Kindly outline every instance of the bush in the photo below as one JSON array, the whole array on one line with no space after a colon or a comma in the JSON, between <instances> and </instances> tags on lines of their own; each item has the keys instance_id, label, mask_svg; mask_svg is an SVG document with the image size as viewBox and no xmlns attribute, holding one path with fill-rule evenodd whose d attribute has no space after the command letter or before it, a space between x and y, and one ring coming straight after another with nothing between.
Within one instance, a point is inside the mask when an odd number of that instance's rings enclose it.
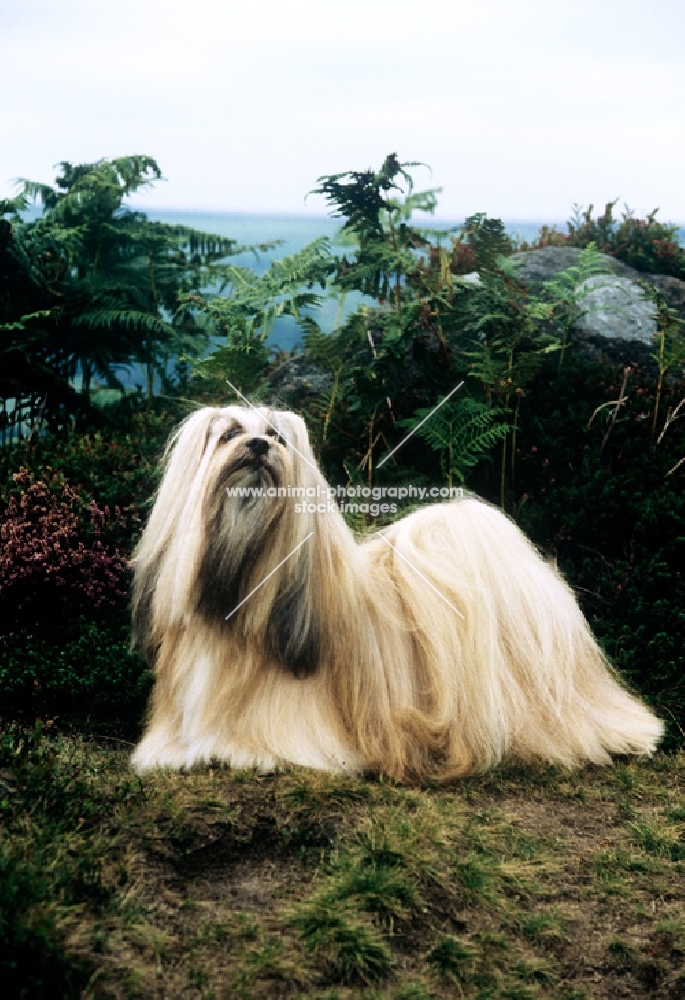
<instances>
[{"instance_id":1,"label":"bush","mask_svg":"<svg viewBox=\"0 0 685 1000\"><path fill-rule=\"evenodd\" d=\"M0 453L0 483L6 496L13 490L13 475L19 466L25 467L38 479L50 479L56 472L76 488L96 498L101 506L118 507L127 515L129 530L120 536L122 548L129 553L141 524L139 512L151 500L158 482L158 465L166 440L186 411L181 409L156 411L129 411L125 400L118 409L110 408L114 416L120 416L122 421L106 430L92 430L87 433L70 432L62 436L47 435Z\"/></svg>"},{"instance_id":2,"label":"bush","mask_svg":"<svg viewBox=\"0 0 685 1000\"><path fill-rule=\"evenodd\" d=\"M611 255L639 271L685 278L685 253L678 243L678 227L657 221L658 208L650 213L646 219L636 219L626 205L620 222L614 218L613 211L618 199L606 204L603 214L592 219L593 204L583 211L577 205L574 218L568 221L568 234L563 234L543 226L535 246L568 245L585 248L594 243L602 253Z\"/></svg>"},{"instance_id":3,"label":"bush","mask_svg":"<svg viewBox=\"0 0 685 1000\"><path fill-rule=\"evenodd\" d=\"M612 408L603 409L587 426L598 405L618 398L621 376L615 368L573 356L565 365L560 379L552 361L533 382L521 411L515 494L512 498L519 523L543 549L553 554L576 593L596 636L628 682L651 701L671 727L671 740L681 735L685 724L685 502L682 487L682 469L672 472L682 454L682 439L673 428L651 447L651 427L655 398L655 378L637 370L628 379L627 398L612 427ZM683 390L674 382L667 389L659 424L661 429L668 406L673 410Z\"/></svg>"},{"instance_id":4,"label":"bush","mask_svg":"<svg viewBox=\"0 0 685 1000\"><path fill-rule=\"evenodd\" d=\"M18 492L10 495L4 523L0 529L3 551L0 561L0 601L5 629L10 635L23 626L42 630L60 621L65 613L71 618L74 612L93 612L105 605L116 606L119 598L125 598L129 564L112 540L107 538L107 530L113 524L126 527L120 508L115 508L113 519L108 507L101 509L93 499L87 500L65 481L54 475L51 483L39 480L23 468L12 477Z\"/></svg>"},{"instance_id":5,"label":"bush","mask_svg":"<svg viewBox=\"0 0 685 1000\"><path fill-rule=\"evenodd\" d=\"M117 544L117 536L127 532L127 522L118 507L111 516L108 506L102 508L54 474L49 482L38 480L25 469L14 475L15 492L10 495L2 529L3 552L0 562L0 608L3 624L0 636L0 692L7 701L56 708L127 711L140 707L149 689L149 676L140 657L130 650L127 597L131 574L129 564Z\"/></svg>"},{"instance_id":6,"label":"bush","mask_svg":"<svg viewBox=\"0 0 685 1000\"><path fill-rule=\"evenodd\" d=\"M65 623L58 634L38 634L23 630L11 637L0 637L0 698L18 705L30 705L41 711L87 711L97 714L105 713L118 719L141 711L151 687L152 677L141 657L130 649L130 632L127 612L122 612L119 622L94 622L82 616Z\"/></svg>"}]
</instances>

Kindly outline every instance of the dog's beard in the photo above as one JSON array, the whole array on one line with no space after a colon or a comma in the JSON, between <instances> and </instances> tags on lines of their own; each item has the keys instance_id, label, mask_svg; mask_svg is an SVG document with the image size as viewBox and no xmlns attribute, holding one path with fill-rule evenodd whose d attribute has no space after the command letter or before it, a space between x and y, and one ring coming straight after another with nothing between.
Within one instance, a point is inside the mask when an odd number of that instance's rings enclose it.
<instances>
[{"instance_id":1,"label":"dog's beard","mask_svg":"<svg viewBox=\"0 0 685 1000\"><path fill-rule=\"evenodd\" d=\"M223 621L249 593L254 568L259 564L272 532L283 516L284 508L281 498L263 496L270 487L278 488L283 474L282 463L272 456L251 456L245 447L232 448L225 461L212 475L213 481L206 495L203 514L204 534L203 552L198 571L198 612L213 622ZM233 491L246 491L246 495L229 495Z\"/></svg>"},{"instance_id":2,"label":"dog's beard","mask_svg":"<svg viewBox=\"0 0 685 1000\"><path fill-rule=\"evenodd\" d=\"M269 588L260 593L261 585L276 567L306 535L292 510L292 500L284 496L267 496L267 490L277 493L291 467L283 451L274 445L265 456L251 456L245 448L236 448L214 472L213 482L206 495L203 521L205 526L203 551L197 578L197 612L208 622L238 636L258 638L266 653L286 666L297 676L307 676L315 671L320 658L320 634L310 579L311 567L310 553L305 546L297 551L275 575ZM248 496L229 495L232 490L250 491ZM264 606L265 599L270 603L267 611Z\"/></svg>"}]
</instances>

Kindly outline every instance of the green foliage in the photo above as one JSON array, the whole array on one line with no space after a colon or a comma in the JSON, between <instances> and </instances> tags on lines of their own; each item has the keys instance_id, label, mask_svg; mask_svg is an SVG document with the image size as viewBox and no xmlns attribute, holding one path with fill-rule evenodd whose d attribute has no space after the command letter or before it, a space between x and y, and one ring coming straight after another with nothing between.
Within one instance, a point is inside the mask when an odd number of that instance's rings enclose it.
<instances>
[{"instance_id":1,"label":"green foliage","mask_svg":"<svg viewBox=\"0 0 685 1000\"><path fill-rule=\"evenodd\" d=\"M244 394L253 394L261 384L269 368L269 353L263 342L258 342L249 347L225 345L217 349L205 360L195 363L193 367L194 375L205 383L204 388L225 397L228 391L226 382L233 385Z\"/></svg>"},{"instance_id":2,"label":"green foliage","mask_svg":"<svg viewBox=\"0 0 685 1000\"><path fill-rule=\"evenodd\" d=\"M15 857L9 846L0 834L0 974L6 994L19 1000L51 1000L56 997L77 1000L88 978L87 970L66 956L56 924L49 877L45 873L47 858L39 849L30 861Z\"/></svg>"},{"instance_id":3,"label":"green foliage","mask_svg":"<svg viewBox=\"0 0 685 1000\"><path fill-rule=\"evenodd\" d=\"M333 213L344 219L345 251L336 263L331 283L341 296L352 290L377 299L377 308L363 307L330 336L325 338L312 319L304 319L305 351L332 375L332 386L321 398L312 402L311 413L320 437L324 460L353 477L361 471L369 485L373 481L376 459L389 445L403 419L409 418L421 405L435 405L435 400L455 385L457 361L448 343L445 326L454 324L454 301L467 292L453 283L448 252L433 242L437 237L410 224L413 211L434 211L437 191L415 192L410 170L418 164L401 163L394 154L387 157L379 171L354 171L320 178L317 192L326 195Z\"/></svg>"},{"instance_id":4,"label":"green foliage","mask_svg":"<svg viewBox=\"0 0 685 1000\"><path fill-rule=\"evenodd\" d=\"M0 637L0 697L6 705L22 706L29 709L81 713L86 710L101 716L108 714L119 719L130 717L143 709L152 684L152 677L139 655L131 651L128 616L123 608L116 613L101 617L99 621L73 614L63 619L59 627L47 628L47 623L38 623L31 632L25 629Z\"/></svg>"},{"instance_id":5,"label":"green foliage","mask_svg":"<svg viewBox=\"0 0 685 1000\"><path fill-rule=\"evenodd\" d=\"M485 213L478 213L466 219L462 229L462 240L466 242L475 255L478 269L495 270L498 265L498 258L509 256L513 251L513 245L511 239L506 233L504 225L500 219L489 219Z\"/></svg>"},{"instance_id":6,"label":"green foliage","mask_svg":"<svg viewBox=\"0 0 685 1000\"><path fill-rule=\"evenodd\" d=\"M111 762L102 766L77 747L49 735L49 728L38 722L34 727L3 726L0 740L0 973L6 995L27 1000L51 1000L55 997L78 1000L91 974L90 964L68 950L67 938L75 926L80 911L88 903L105 904L111 894L103 879L103 840L84 835L89 827L110 816L123 803L137 800L139 783L129 775L117 777L115 790L103 786L112 770ZM26 832L27 817L31 816L29 837Z\"/></svg>"},{"instance_id":7,"label":"green foliage","mask_svg":"<svg viewBox=\"0 0 685 1000\"><path fill-rule=\"evenodd\" d=\"M194 363L193 372L210 386L225 391L225 381L229 380L243 392L253 391L263 378L269 366L269 353L266 344L277 318L289 314L299 321L304 321L308 311L319 303L321 297L312 290L317 283L323 290L333 267L328 239L322 236L293 256L272 263L265 274L258 276L245 267L226 266L221 271L221 294L205 299L192 294L181 299L183 305L193 305L205 322L205 329L211 336L225 338L225 345L215 350L207 359Z\"/></svg>"},{"instance_id":8,"label":"green foliage","mask_svg":"<svg viewBox=\"0 0 685 1000\"><path fill-rule=\"evenodd\" d=\"M584 210L578 205L574 206L574 216L568 223L568 237L565 242L575 246L584 247L594 243L602 253L608 253L639 271L685 278L685 253L678 243L678 226L661 223L656 219L659 209L654 209L645 220L636 219L626 205L620 224L613 218L613 211L618 199L606 204L604 214L592 219L593 204Z\"/></svg>"},{"instance_id":9,"label":"green foliage","mask_svg":"<svg viewBox=\"0 0 685 1000\"><path fill-rule=\"evenodd\" d=\"M390 974L391 960L389 951L371 924L355 917L331 901L321 900L303 909L296 919L295 924L300 931L304 947L307 952L316 954L317 959L327 967L331 977L342 983L368 983L386 978Z\"/></svg>"},{"instance_id":10,"label":"green foliage","mask_svg":"<svg viewBox=\"0 0 685 1000\"><path fill-rule=\"evenodd\" d=\"M368 170L321 177L315 192L326 196L334 216L346 218L342 228L355 244L356 254L351 260L345 254L337 262L333 278L334 283L343 293L354 290L377 299L382 307L388 302L390 307L385 317L385 338L400 339L406 348L407 342L403 310L411 303L424 272L418 252L429 247L429 239L409 223L413 212L418 210L431 213L435 210L437 189L414 193L410 169L418 163L400 163L395 153L387 157L378 173ZM393 197L390 192L397 192L404 197Z\"/></svg>"},{"instance_id":11,"label":"green foliage","mask_svg":"<svg viewBox=\"0 0 685 1000\"><path fill-rule=\"evenodd\" d=\"M562 344L559 359L559 370L561 370L573 327L589 311L584 301L590 293L602 286L595 282L585 285L589 278L594 279L610 273L595 243L591 242L581 252L577 265L567 268L542 285L541 298L546 302L551 303L550 320L561 333Z\"/></svg>"},{"instance_id":12,"label":"green foliage","mask_svg":"<svg viewBox=\"0 0 685 1000\"><path fill-rule=\"evenodd\" d=\"M682 574L685 510L677 465L682 455L682 445L673 429L666 429L659 444L651 448L651 425L657 387L654 377L637 371L629 378L620 417L611 425L606 409L589 427L588 423L599 402L618 398L620 375L611 367L570 355L561 378L549 362L532 383L522 406L517 479L517 489L524 500L520 505L519 524L536 542L555 553L561 570L574 587L595 634L625 677L638 691L650 698L667 723L672 723L671 739L679 739L685 717L685 613L685 581ZM665 409L674 410L682 395L681 384L666 385ZM481 482L479 491L487 495L487 486ZM664 431L663 416L658 427Z\"/></svg>"},{"instance_id":13,"label":"green foliage","mask_svg":"<svg viewBox=\"0 0 685 1000\"><path fill-rule=\"evenodd\" d=\"M256 343L263 343L272 331L275 320L286 313L300 319L302 311L317 305L320 297L312 291L315 284L325 288L327 278L331 271L330 243L326 237L321 237L293 256L273 262L261 277L244 267L224 266L221 270L221 292L229 293L224 297L214 297L204 304L191 299L194 305L201 305L203 313L210 321L212 332L226 337L228 345L248 349Z\"/></svg>"},{"instance_id":14,"label":"green foliage","mask_svg":"<svg viewBox=\"0 0 685 1000\"><path fill-rule=\"evenodd\" d=\"M371 170L361 171L349 171L334 175L323 176L318 179L319 187L313 191L324 195L333 209L333 216L345 218L344 229L353 233L359 238L383 238L385 226L408 217L416 210L431 211L436 205L435 196L439 189L414 194L413 181L408 169L421 165L416 162L400 163L395 153L388 155L377 174ZM393 191L402 192L403 181L410 201L405 199L399 200L389 194Z\"/></svg>"},{"instance_id":15,"label":"green foliage","mask_svg":"<svg viewBox=\"0 0 685 1000\"><path fill-rule=\"evenodd\" d=\"M399 425L410 430L417 428L416 434L427 442L430 448L439 454L442 471L447 480L447 484L451 489L455 476L463 485L469 470L478 464L498 442L505 438L509 432L509 426L504 423L497 423L498 419L507 415L507 410L490 407L469 397L444 402L434 414L433 408L417 410L414 418L400 421Z\"/></svg>"},{"instance_id":16,"label":"green foliage","mask_svg":"<svg viewBox=\"0 0 685 1000\"><path fill-rule=\"evenodd\" d=\"M439 941L431 950L427 957L427 961L437 969L441 974L452 976L458 981L464 982L470 979L475 968L476 951L473 946L463 942L454 937L448 936Z\"/></svg>"},{"instance_id":17,"label":"green foliage","mask_svg":"<svg viewBox=\"0 0 685 1000\"><path fill-rule=\"evenodd\" d=\"M216 280L215 265L238 249L234 241L148 220L144 214L123 208L125 198L162 177L160 168L150 156L132 156L74 166L64 161L54 187L25 179L19 198L0 206L13 222L4 221L1 241L0 324L13 335L2 346L0 392L6 396L38 394L47 399L46 419L57 420L79 408L68 382L80 372L85 407L89 400L92 378L98 377L108 386L118 387L114 367L137 362L146 365L150 398L155 372L163 370L168 359L205 341L203 330L196 328L191 307L179 308L178 294L198 291ZM19 222L16 210L37 197L42 203L43 215L32 223Z\"/></svg>"}]
</instances>

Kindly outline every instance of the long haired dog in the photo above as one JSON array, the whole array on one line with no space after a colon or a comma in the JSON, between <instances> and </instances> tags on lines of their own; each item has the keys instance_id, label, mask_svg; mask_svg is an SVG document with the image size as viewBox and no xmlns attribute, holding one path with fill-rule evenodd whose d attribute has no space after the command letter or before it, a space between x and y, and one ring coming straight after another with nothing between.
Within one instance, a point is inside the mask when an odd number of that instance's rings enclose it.
<instances>
[{"instance_id":1,"label":"long haired dog","mask_svg":"<svg viewBox=\"0 0 685 1000\"><path fill-rule=\"evenodd\" d=\"M165 477L135 556L134 631L157 675L148 726L132 760L138 772L159 766L179 768L216 758L234 766L273 770L289 763L333 771L380 771L398 780L459 776L497 764L504 755L576 765L583 761L609 762L611 754L650 754L663 733L660 721L621 686L594 640L569 588L505 515L474 498L428 506L358 544L334 504L332 512L303 513L287 493L286 486L304 486L325 501L327 486L315 463L303 420L291 413L230 407L200 409L183 423L169 445ZM235 488L263 488L263 495L229 496Z\"/></svg>"}]
</instances>

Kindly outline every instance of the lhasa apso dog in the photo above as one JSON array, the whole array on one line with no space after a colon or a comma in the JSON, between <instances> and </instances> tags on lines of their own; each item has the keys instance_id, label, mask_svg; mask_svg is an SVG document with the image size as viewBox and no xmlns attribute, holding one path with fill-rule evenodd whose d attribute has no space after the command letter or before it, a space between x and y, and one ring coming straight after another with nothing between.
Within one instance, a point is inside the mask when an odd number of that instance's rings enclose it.
<instances>
[{"instance_id":1,"label":"lhasa apso dog","mask_svg":"<svg viewBox=\"0 0 685 1000\"><path fill-rule=\"evenodd\" d=\"M540 759L572 767L584 761L608 763L612 754L650 754L662 734L662 723L622 687L593 638L570 589L506 515L473 498L427 506L358 544L337 508L309 513L288 494L291 485L328 489L316 465L303 421L292 413L234 407L199 409L182 424L168 448L166 470L155 504L135 556L134 632L156 674L148 727L132 758L139 772L158 767L182 768L213 759L266 771L292 764L333 771L377 771L399 780L460 776L495 765L506 755L525 761ZM229 496L235 487L256 487L252 496Z\"/></svg>"}]
</instances>

